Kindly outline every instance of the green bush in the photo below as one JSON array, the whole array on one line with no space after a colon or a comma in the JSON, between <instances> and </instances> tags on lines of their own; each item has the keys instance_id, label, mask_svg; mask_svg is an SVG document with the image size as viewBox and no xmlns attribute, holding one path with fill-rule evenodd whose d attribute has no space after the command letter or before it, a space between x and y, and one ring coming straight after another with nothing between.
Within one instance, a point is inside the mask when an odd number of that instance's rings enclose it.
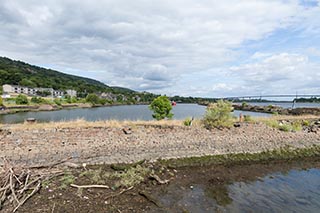
<instances>
[{"instance_id":1,"label":"green bush","mask_svg":"<svg viewBox=\"0 0 320 213\"><path fill-rule=\"evenodd\" d=\"M20 105L27 104L28 104L28 101L27 96L21 94L17 96L15 100L16 104Z\"/></svg>"},{"instance_id":2,"label":"green bush","mask_svg":"<svg viewBox=\"0 0 320 213\"><path fill-rule=\"evenodd\" d=\"M40 104L41 103L45 103L46 102L43 98L34 96L34 97L31 98L31 102L34 103Z\"/></svg>"},{"instance_id":3,"label":"green bush","mask_svg":"<svg viewBox=\"0 0 320 213\"><path fill-rule=\"evenodd\" d=\"M100 100L99 98L99 102L101 105L105 105L108 101L107 99L101 98Z\"/></svg>"},{"instance_id":4,"label":"green bush","mask_svg":"<svg viewBox=\"0 0 320 213\"><path fill-rule=\"evenodd\" d=\"M99 104L99 98L96 94L92 93L90 94L88 94L86 98L86 101L92 104Z\"/></svg>"},{"instance_id":5,"label":"green bush","mask_svg":"<svg viewBox=\"0 0 320 213\"><path fill-rule=\"evenodd\" d=\"M247 107L248 105L248 103L246 102L242 102L242 106L241 104L242 108L244 107Z\"/></svg>"},{"instance_id":6,"label":"green bush","mask_svg":"<svg viewBox=\"0 0 320 213\"><path fill-rule=\"evenodd\" d=\"M3 106L3 99L0 95L0 106Z\"/></svg>"},{"instance_id":7,"label":"green bush","mask_svg":"<svg viewBox=\"0 0 320 213\"><path fill-rule=\"evenodd\" d=\"M77 103L78 101L76 97L72 97L71 99L71 103Z\"/></svg>"},{"instance_id":8,"label":"green bush","mask_svg":"<svg viewBox=\"0 0 320 213\"><path fill-rule=\"evenodd\" d=\"M172 112L171 114L172 106L172 105L170 101L167 97L168 96L159 96L153 100L149 107L149 109L153 111L152 117L156 119L157 120L161 120L166 118L171 119L173 116Z\"/></svg>"},{"instance_id":9,"label":"green bush","mask_svg":"<svg viewBox=\"0 0 320 213\"><path fill-rule=\"evenodd\" d=\"M219 100L217 103L213 104L209 104L206 110L205 117L204 115L203 122L204 126L208 129L217 128L222 128L226 127L228 128L232 126L233 124L233 117L231 113L233 109L231 103L227 101Z\"/></svg>"},{"instance_id":10,"label":"green bush","mask_svg":"<svg viewBox=\"0 0 320 213\"><path fill-rule=\"evenodd\" d=\"M54 101L55 104L61 106L62 102L61 104L61 99L57 98L55 98Z\"/></svg>"}]
</instances>

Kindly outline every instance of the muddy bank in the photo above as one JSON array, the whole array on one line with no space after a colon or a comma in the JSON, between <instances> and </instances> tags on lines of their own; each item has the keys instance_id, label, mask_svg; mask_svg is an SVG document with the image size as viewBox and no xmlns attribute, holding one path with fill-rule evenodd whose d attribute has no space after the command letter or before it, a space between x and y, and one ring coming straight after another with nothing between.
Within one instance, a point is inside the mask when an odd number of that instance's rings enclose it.
<instances>
[{"instance_id":1,"label":"muddy bank","mask_svg":"<svg viewBox=\"0 0 320 213\"><path fill-rule=\"evenodd\" d=\"M231 204L233 201L228 191L228 185L238 182L243 183L248 183L258 181L262 181L265 176L272 178L271 174L276 172L285 174L294 169L298 170L312 168L320 168L320 163L319 158L305 158L307 159L296 161L272 161L263 163L259 163L235 165L222 165L187 167L173 169L167 168L160 164L145 164L144 166L151 169L163 180L170 180L165 184L161 184L147 175L137 184L132 187L115 187L115 181L111 178L103 178L105 174L115 172L109 165L105 165L70 170L65 170L64 174L45 183L38 194L34 195L30 200L21 207L18 212L125 212L170 212L174 213L179 212L199 212L200 209L204 212L218 211L219 207ZM91 188L80 190L69 185L64 185L67 179L66 177L72 177L72 183L79 185L97 184L99 182L111 187L109 189L103 189ZM203 187L205 195L208 199L213 200L209 204L201 200L203 206L195 211L195 207L199 207L200 204L194 201L199 195L197 192L199 186ZM10 206L7 206L3 212L9 212ZM94 174L97 176L91 176L87 174Z\"/></svg>"},{"instance_id":2,"label":"muddy bank","mask_svg":"<svg viewBox=\"0 0 320 213\"><path fill-rule=\"evenodd\" d=\"M295 108L291 109L284 108L277 106L272 105L266 106L257 106L246 104L233 104L233 108L236 110L248 111L255 112L266 113L284 115L320 115L320 108Z\"/></svg>"},{"instance_id":3,"label":"muddy bank","mask_svg":"<svg viewBox=\"0 0 320 213\"><path fill-rule=\"evenodd\" d=\"M55 111L63 109L83 108L88 108L93 107L89 104L65 104L58 106L60 105L51 105L46 104L42 105L26 105L8 106L6 107L2 110L0 110L0 115L11 114L13 114L21 112L31 112L50 111Z\"/></svg>"},{"instance_id":4,"label":"muddy bank","mask_svg":"<svg viewBox=\"0 0 320 213\"><path fill-rule=\"evenodd\" d=\"M103 107L120 106L127 105L131 105L129 104L112 104L104 105L98 104L94 105L87 103L77 103L73 104L69 104L53 105L48 104L38 105L24 105L6 106L1 109L0 107L0 115L11 114L13 114L21 112L30 112L49 111L55 111L65 109L69 109L86 108ZM136 103L138 104L133 104L136 105L146 105L150 103Z\"/></svg>"}]
</instances>

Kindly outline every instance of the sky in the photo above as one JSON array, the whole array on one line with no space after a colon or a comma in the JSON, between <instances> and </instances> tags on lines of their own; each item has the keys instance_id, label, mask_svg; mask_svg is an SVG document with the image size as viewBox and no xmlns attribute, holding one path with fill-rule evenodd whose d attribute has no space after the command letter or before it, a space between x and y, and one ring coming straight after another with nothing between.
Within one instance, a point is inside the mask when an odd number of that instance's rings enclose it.
<instances>
[{"instance_id":1,"label":"sky","mask_svg":"<svg viewBox=\"0 0 320 213\"><path fill-rule=\"evenodd\" d=\"M108 85L125 87L138 91L146 91L159 94L204 97L221 97L275 94L320 94L320 0L157 0L4 0L0 0L0 55L32 64L61 71L65 73L96 79Z\"/></svg>"}]
</instances>

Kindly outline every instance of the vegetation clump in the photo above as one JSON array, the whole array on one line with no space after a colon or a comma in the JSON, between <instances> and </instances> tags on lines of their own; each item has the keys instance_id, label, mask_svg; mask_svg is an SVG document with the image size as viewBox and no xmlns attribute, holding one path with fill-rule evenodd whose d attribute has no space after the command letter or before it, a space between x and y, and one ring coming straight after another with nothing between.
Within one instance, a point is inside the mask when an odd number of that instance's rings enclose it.
<instances>
[{"instance_id":1,"label":"vegetation clump","mask_svg":"<svg viewBox=\"0 0 320 213\"><path fill-rule=\"evenodd\" d=\"M150 172L151 172L149 168L139 165L132 167L124 171L116 172L115 173L111 175L111 177L119 179L120 180L116 183L116 187L124 186L125 187L129 187L137 185L141 183Z\"/></svg>"},{"instance_id":2,"label":"vegetation clump","mask_svg":"<svg viewBox=\"0 0 320 213\"><path fill-rule=\"evenodd\" d=\"M266 125L276 129L278 129L282 131L289 132L293 132L300 131L302 130L303 122L301 121L295 121L291 123L283 123L278 121L278 120L273 119L269 119L265 121Z\"/></svg>"},{"instance_id":3,"label":"vegetation clump","mask_svg":"<svg viewBox=\"0 0 320 213\"><path fill-rule=\"evenodd\" d=\"M192 124L193 118L187 117L183 122L184 126L191 126Z\"/></svg>"},{"instance_id":4,"label":"vegetation clump","mask_svg":"<svg viewBox=\"0 0 320 213\"><path fill-rule=\"evenodd\" d=\"M29 103L27 97L27 96L21 94L17 96L15 100L16 104L21 105L28 104Z\"/></svg>"},{"instance_id":5,"label":"vegetation clump","mask_svg":"<svg viewBox=\"0 0 320 213\"><path fill-rule=\"evenodd\" d=\"M171 114L172 106L172 105L170 101L167 96L159 96L153 100L149 107L149 109L153 111L152 117L156 119L157 120L161 120L166 118L171 119L173 116L172 112Z\"/></svg>"},{"instance_id":6,"label":"vegetation clump","mask_svg":"<svg viewBox=\"0 0 320 213\"><path fill-rule=\"evenodd\" d=\"M69 185L74 183L75 179L75 176L73 175L69 172L67 173L62 177L60 179L60 184L61 184L59 188L62 189L66 189Z\"/></svg>"},{"instance_id":7,"label":"vegetation clump","mask_svg":"<svg viewBox=\"0 0 320 213\"><path fill-rule=\"evenodd\" d=\"M203 119L203 123L205 127L205 128L209 129L216 128L224 128L224 127L228 128L232 127L234 121L231 113L233 109L231 103L227 101L219 100L217 103L213 104L209 104L206 110L206 112Z\"/></svg>"}]
</instances>

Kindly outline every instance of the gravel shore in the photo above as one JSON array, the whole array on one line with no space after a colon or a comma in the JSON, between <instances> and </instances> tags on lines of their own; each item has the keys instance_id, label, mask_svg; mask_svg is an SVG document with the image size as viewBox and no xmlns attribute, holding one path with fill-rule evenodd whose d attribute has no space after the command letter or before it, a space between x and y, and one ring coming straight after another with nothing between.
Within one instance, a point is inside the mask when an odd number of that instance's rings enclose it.
<instances>
[{"instance_id":1,"label":"gravel shore","mask_svg":"<svg viewBox=\"0 0 320 213\"><path fill-rule=\"evenodd\" d=\"M5 158L17 165L32 166L50 165L50 164L63 161L67 159L71 162L96 164L105 163L109 164L114 163L126 163L135 162L143 159L152 160L223 154L234 153L255 153L270 150L278 149L283 147L302 148L312 147L314 145L320 145L320 132L309 132L305 131L291 132L284 132L270 127L262 123L242 123L240 127L221 130L216 129L210 130L195 126L190 127L158 125L137 125L118 127L79 127L31 129L21 130L12 128L6 129L0 129L0 159ZM0 160L0 164L3 164L3 160Z\"/></svg>"}]
</instances>

